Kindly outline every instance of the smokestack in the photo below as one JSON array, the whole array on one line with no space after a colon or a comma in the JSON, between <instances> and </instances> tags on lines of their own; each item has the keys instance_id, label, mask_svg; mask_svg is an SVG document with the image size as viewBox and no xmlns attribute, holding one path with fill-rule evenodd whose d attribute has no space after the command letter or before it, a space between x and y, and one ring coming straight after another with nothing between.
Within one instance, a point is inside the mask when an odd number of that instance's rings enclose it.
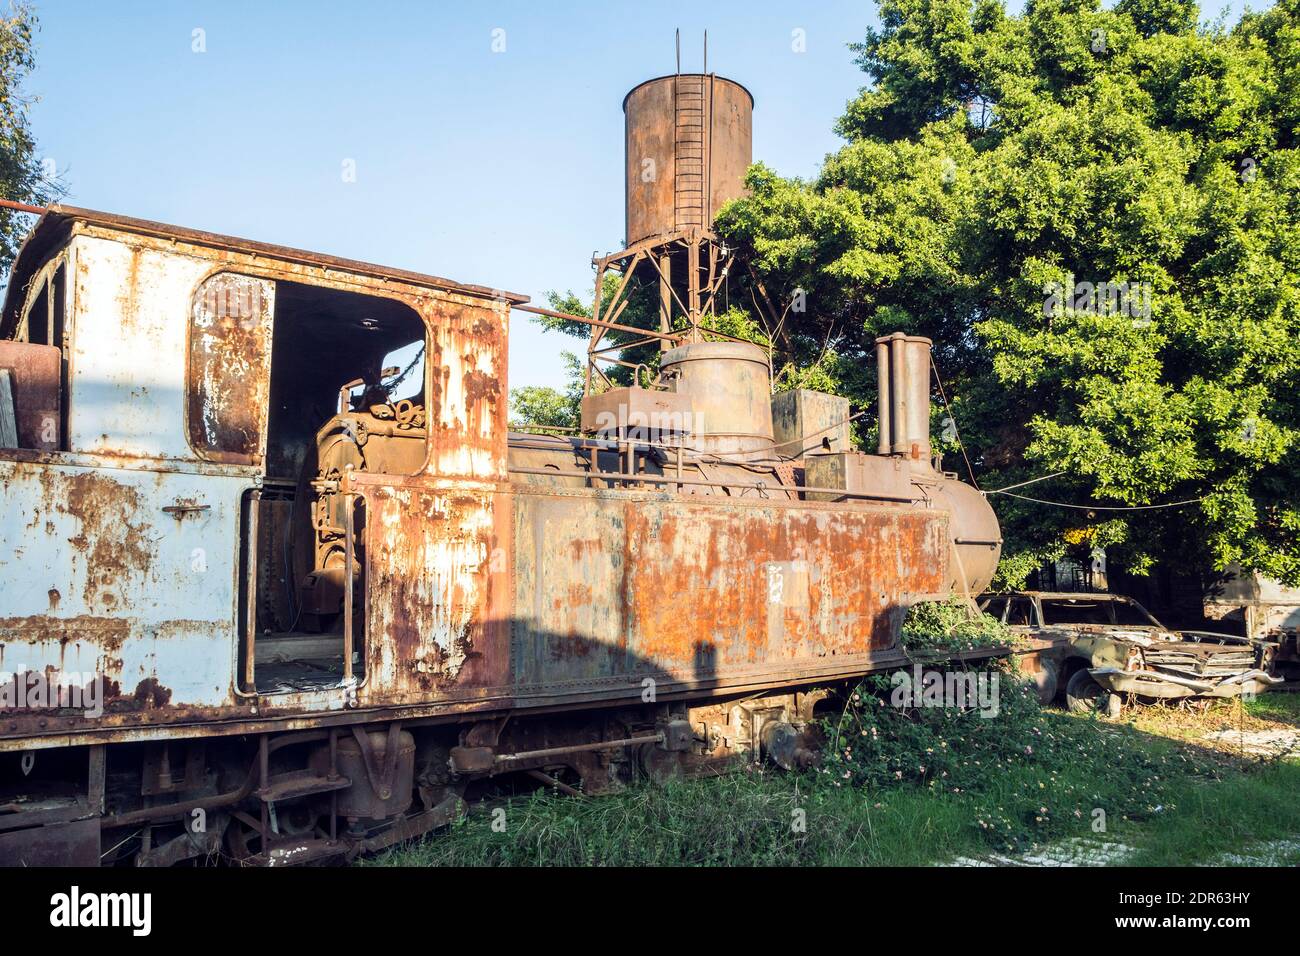
<instances>
[{"instance_id":1,"label":"smokestack","mask_svg":"<svg viewBox=\"0 0 1300 956\"><path fill-rule=\"evenodd\" d=\"M880 430L878 454L901 455L930 468L931 449L929 429L930 407L930 339L897 333L876 339L878 378L878 410Z\"/></svg>"}]
</instances>

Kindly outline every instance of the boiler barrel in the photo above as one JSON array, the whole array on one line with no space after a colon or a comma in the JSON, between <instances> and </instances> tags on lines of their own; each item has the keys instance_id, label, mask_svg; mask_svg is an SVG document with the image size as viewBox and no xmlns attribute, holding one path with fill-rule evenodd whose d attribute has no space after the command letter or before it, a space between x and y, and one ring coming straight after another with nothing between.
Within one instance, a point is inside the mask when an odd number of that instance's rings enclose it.
<instances>
[{"instance_id":1,"label":"boiler barrel","mask_svg":"<svg viewBox=\"0 0 1300 956\"><path fill-rule=\"evenodd\" d=\"M933 507L950 512L949 531L952 547L949 566L950 574L949 587L954 595L976 597L989 586L996 571L1003 543L999 522L986 497L973 487L957 480L945 477L930 490Z\"/></svg>"}]
</instances>

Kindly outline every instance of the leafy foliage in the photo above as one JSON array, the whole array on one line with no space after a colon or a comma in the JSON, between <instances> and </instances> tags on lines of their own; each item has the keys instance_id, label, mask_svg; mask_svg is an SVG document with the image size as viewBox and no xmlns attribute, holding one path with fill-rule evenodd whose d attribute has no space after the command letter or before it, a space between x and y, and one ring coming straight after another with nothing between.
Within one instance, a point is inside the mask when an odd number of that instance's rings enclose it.
<instances>
[{"instance_id":1,"label":"leafy foliage","mask_svg":"<svg viewBox=\"0 0 1300 956\"><path fill-rule=\"evenodd\" d=\"M1011 630L996 618L978 611L963 599L952 598L942 602L921 602L909 608L901 630L901 645L907 651L914 654L935 651L954 653L984 647L1012 644L1014 639Z\"/></svg>"},{"instance_id":2,"label":"leafy foliage","mask_svg":"<svg viewBox=\"0 0 1300 956\"><path fill-rule=\"evenodd\" d=\"M576 355L567 351L562 353L567 372L567 385L563 391L547 386L522 386L510 390L510 425L517 427L535 427L569 430L578 428L583 384L583 371L581 363Z\"/></svg>"},{"instance_id":3,"label":"leafy foliage","mask_svg":"<svg viewBox=\"0 0 1300 956\"><path fill-rule=\"evenodd\" d=\"M892 330L931 336L955 419L981 485L990 489L1061 471L1023 494L1059 501L1129 507L1197 499L1182 508L1113 512L1064 509L995 496L1007 543L1002 578L1014 587L1041 561L1102 545L1132 571L1144 572L1161 552L1216 569L1235 561L1291 583L1300 583L1300 397L1300 143L1300 0L1281 0L1266 13L1247 13L1234 28L1198 25L1197 6L1177 0L1121 0L1108 10L1097 0L1042 0L1011 16L999 0L881 0L881 25L853 50L872 83L852 101L836 127L848 141L810 182L780 176L761 163L747 174L748 196L724 208L717 227L752 263L775 299L803 291L808 303L778 338L776 367L803 367L824 351L828 386L869 407L874 387L873 339ZM1105 283L1125 283L1129 298L1091 294Z\"/></svg>"},{"instance_id":4,"label":"leafy foliage","mask_svg":"<svg viewBox=\"0 0 1300 956\"><path fill-rule=\"evenodd\" d=\"M23 2L11 5L8 17L0 17L0 198L36 205L43 205L56 199L62 191L58 183L47 178L35 153L36 145L30 129L27 113L31 100L21 92L22 83L34 67L33 36L37 28L37 18L33 8ZM26 214L0 208L0 268L7 271L30 224Z\"/></svg>"},{"instance_id":5,"label":"leafy foliage","mask_svg":"<svg viewBox=\"0 0 1300 956\"><path fill-rule=\"evenodd\" d=\"M896 706L890 678L880 675L869 678L854 691L841 714L826 724L827 744L819 773L834 786L862 786L873 790L902 787L969 795L978 805L975 822L990 845L997 849L1016 849L1061 833L1084 832L1097 806L1130 820L1150 817L1158 804L1170 805L1176 775L1214 776L1218 772L1214 760L1185 751L1146 747L1129 731L1042 710L1032 686L996 669L991 676L999 679L996 713L950 706Z\"/></svg>"}]
</instances>

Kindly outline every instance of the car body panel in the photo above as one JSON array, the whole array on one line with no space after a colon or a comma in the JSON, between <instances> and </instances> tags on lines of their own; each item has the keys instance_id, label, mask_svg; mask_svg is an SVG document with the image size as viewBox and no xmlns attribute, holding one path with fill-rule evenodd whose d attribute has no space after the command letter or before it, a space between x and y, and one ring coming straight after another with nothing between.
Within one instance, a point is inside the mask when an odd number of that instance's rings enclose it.
<instances>
[{"instance_id":1,"label":"car body panel","mask_svg":"<svg viewBox=\"0 0 1300 956\"><path fill-rule=\"evenodd\" d=\"M1007 624L1013 632L1051 641L1051 649L1039 653L1055 663L1061 674L1072 674L1082 667L1107 692L1153 698L1230 697L1261 692L1279 681L1267 673L1270 644L1206 632L1176 632L1166 628L1137 602L1120 594L1027 591L982 595L980 606L1006 622L1009 616L1022 622ZM1078 618L1147 619L1150 625L1061 621L1076 607Z\"/></svg>"}]
</instances>

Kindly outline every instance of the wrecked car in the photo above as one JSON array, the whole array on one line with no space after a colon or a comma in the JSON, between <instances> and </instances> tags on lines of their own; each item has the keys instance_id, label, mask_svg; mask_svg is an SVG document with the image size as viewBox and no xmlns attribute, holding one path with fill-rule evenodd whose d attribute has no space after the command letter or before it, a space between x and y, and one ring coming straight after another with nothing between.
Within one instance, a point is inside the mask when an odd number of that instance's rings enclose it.
<instances>
[{"instance_id":1,"label":"wrecked car","mask_svg":"<svg viewBox=\"0 0 1300 956\"><path fill-rule=\"evenodd\" d=\"M1033 675L1044 703L1063 698L1070 710L1078 712L1099 711L1116 717L1125 701L1163 699L1232 697L1257 693L1280 681L1267 673L1272 644L1233 635L1168 629L1136 601L1125 596L1101 593L1024 592L983 595L980 608L1009 626L1015 632L1050 642L1050 648L1038 654L1038 669Z\"/></svg>"}]
</instances>

